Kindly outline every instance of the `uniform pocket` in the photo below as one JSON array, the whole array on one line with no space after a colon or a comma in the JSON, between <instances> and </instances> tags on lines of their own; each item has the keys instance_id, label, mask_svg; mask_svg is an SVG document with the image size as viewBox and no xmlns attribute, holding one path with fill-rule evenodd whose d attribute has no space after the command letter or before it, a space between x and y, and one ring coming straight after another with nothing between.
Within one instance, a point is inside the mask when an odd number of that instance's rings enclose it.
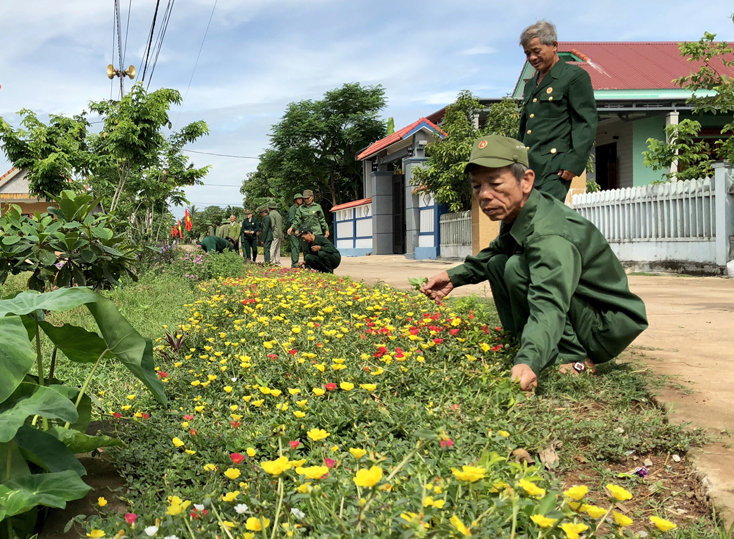
<instances>
[{"instance_id":1,"label":"uniform pocket","mask_svg":"<svg viewBox=\"0 0 734 539\"><path fill-rule=\"evenodd\" d=\"M540 103L541 117L548 118L556 117L564 114L566 107L566 101L564 92L558 91L550 87L552 93L547 93L548 88L537 96Z\"/></svg>"}]
</instances>

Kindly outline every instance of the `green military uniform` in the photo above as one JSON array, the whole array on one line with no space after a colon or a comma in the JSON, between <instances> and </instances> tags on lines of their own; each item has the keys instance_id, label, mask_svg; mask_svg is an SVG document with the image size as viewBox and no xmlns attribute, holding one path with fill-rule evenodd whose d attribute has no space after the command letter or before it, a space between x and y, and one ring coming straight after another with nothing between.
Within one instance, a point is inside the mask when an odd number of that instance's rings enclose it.
<instances>
[{"instance_id":1,"label":"green military uniform","mask_svg":"<svg viewBox=\"0 0 734 539\"><path fill-rule=\"evenodd\" d=\"M207 235L210 236L214 236L215 234L215 230L213 226L211 225L209 225L207 229Z\"/></svg>"},{"instance_id":2,"label":"green military uniform","mask_svg":"<svg viewBox=\"0 0 734 539\"><path fill-rule=\"evenodd\" d=\"M299 256L301 249L299 238L296 233L296 229L294 225L295 216L300 206L294 203L289 209L288 216L288 224L290 228L292 228L289 238L291 253L291 260L292 264L291 267L296 267L299 262ZM294 200L302 197L301 193L294 196Z\"/></svg>"},{"instance_id":3,"label":"green military uniform","mask_svg":"<svg viewBox=\"0 0 734 539\"><path fill-rule=\"evenodd\" d=\"M312 204L307 206L305 203L298 208L291 225L296 231L306 227L310 228L316 235L322 235L328 231L328 226L324 216L324 213L319 203L312 202Z\"/></svg>"},{"instance_id":4,"label":"green military uniform","mask_svg":"<svg viewBox=\"0 0 734 539\"><path fill-rule=\"evenodd\" d=\"M539 71L526 83L524 93L524 106L520 121L518 139L528 148L529 166L536 173L535 188L549 194L564 202L572 181L562 180L558 174L559 170L568 170L578 177L584 171L595 140L598 120L595 97L588 73L579 67L567 64L560 59L538 84Z\"/></svg>"},{"instance_id":5,"label":"green military uniform","mask_svg":"<svg viewBox=\"0 0 734 539\"><path fill-rule=\"evenodd\" d=\"M217 227L216 232L216 236L221 238L225 238L228 226L224 223Z\"/></svg>"},{"instance_id":6,"label":"green military uniform","mask_svg":"<svg viewBox=\"0 0 734 539\"><path fill-rule=\"evenodd\" d=\"M315 239L313 243L309 244L304 241L304 246L303 250L305 266L306 268L328 273L333 273L336 268L340 265L341 257L340 253L329 239L322 235L315 235ZM321 247L317 252L313 252L310 247L314 245Z\"/></svg>"},{"instance_id":7,"label":"green military uniform","mask_svg":"<svg viewBox=\"0 0 734 539\"><path fill-rule=\"evenodd\" d=\"M273 240L271 246L271 254L270 252L271 263L278 265L280 264L280 258L281 244L283 237L283 218L277 210L277 204L273 202L269 204L270 213L269 214L272 222L273 232Z\"/></svg>"},{"instance_id":8,"label":"green military uniform","mask_svg":"<svg viewBox=\"0 0 734 539\"><path fill-rule=\"evenodd\" d=\"M202 248L205 252L217 252L232 251L234 250L232 244L228 240L215 236L206 236L201 240L200 244Z\"/></svg>"},{"instance_id":9,"label":"green military uniform","mask_svg":"<svg viewBox=\"0 0 734 539\"><path fill-rule=\"evenodd\" d=\"M258 245L257 234L260 229L258 221L251 214L249 220L247 217L243 220L240 231L240 241L243 247L244 258L249 261L249 260L256 261L258 249Z\"/></svg>"},{"instance_id":10,"label":"green military uniform","mask_svg":"<svg viewBox=\"0 0 734 539\"><path fill-rule=\"evenodd\" d=\"M263 243L264 259L265 264L271 264L271 248L273 240L273 229L271 215L265 214L261 220L261 227L260 231L261 239ZM260 214L267 211L267 207L262 207L257 211Z\"/></svg>"},{"instance_id":11,"label":"green military uniform","mask_svg":"<svg viewBox=\"0 0 734 539\"><path fill-rule=\"evenodd\" d=\"M520 348L514 364L527 364L537 375L544 368L557 361L564 363L583 361L588 358L597 363L608 361L625 349L647 326L645 307L641 299L630 292L625 271L604 237L594 225L562 202L533 188L513 223L502 222L499 236L475 257L467 257L464 264L447 271L454 287L489 280L496 307L504 328L520 339ZM526 150L514 140L503 137L486 137L476 142L468 166L501 167L513 162L528 165Z\"/></svg>"}]
</instances>

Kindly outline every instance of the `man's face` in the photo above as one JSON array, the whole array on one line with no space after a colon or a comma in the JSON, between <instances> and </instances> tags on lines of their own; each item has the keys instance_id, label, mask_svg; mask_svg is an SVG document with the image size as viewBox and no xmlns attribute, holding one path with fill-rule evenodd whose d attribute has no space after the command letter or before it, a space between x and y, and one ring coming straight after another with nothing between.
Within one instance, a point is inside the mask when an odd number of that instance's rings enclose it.
<instances>
[{"instance_id":1,"label":"man's face","mask_svg":"<svg viewBox=\"0 0 734 539\"><path fill-rule=\"evenodd\" d=\"M233 215L231 216L230 217L230 223L233 224L234 224L236 219L234 215Z\"/></svg>"},{"instance_id":2,"label":"man's face","mask_svg":"<svg viewBox=\"0 0 734 539\"><path fill-rule=\"evenodd\" d=\"M306 205L311 205L314 199L314 197L312 196L310 197L308 197L305 202L306 202Z\"/></svg>"},{"instance_id":3,"label":"man's face","mask_svg":"<svg viewBox=\"0 0 734 539\"><path fill-rule=\"evenodd\" d=\"M297 206L299 206L303 204L303 200L302 198L298 198L294 200Z\"/></svg>"},{"instance_id":4,"label":"man's face","mask_svg":"<svg viewBox=\"0 0 734 539\"><path fill-rule=\"evenodd\" d=\"M553 65L555 60L557 49L557 42L555 42L551 45L546 45L541 43L540 39L536 37L528 43L528 44L524 49L528 62L537 70L543 73L547 72Z\"/></svg>"},{"instance_id":5,"label":"man's face","mask_svg":"<svg viewBox=\"0 0 734 539\"><path fill-rule=\"evenodd\" d=\"M302 233L301 237L305 242L309 243L313 243L315 240L315 235L311 232L303 234Z\"/></svg>"},{"instance_id":6,"label":"man's face","mask_svg":"<svg viewBox=\"0 0 734 539\"><path fill-rule=\"evenodd\" d=\"M535 177L533 170L528 170L519 182L508 167L498 169L475 166L470 173L470 180L473 193L481 210L493 221L503 221L511 224L520 212L532 189Z\"/></svg>"},{"instance_id":7,"label":"man's face","mask_svg":"<svg viewBox=\"0 0 734 539\"><path fill-rule=\"evenodd\" d=\"M252 217L252 213L247 213L246 216L247 219L251 219Z\"/></svg>"}]
</instances>

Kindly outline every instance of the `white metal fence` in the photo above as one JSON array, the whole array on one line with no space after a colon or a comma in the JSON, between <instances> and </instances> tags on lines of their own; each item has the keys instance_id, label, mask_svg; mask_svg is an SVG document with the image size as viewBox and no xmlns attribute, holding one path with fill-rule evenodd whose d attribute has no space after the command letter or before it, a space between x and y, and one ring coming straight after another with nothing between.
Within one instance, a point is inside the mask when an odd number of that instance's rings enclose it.
<instances>
[{"instance_id":1,"label":"white metal fence","mask_svg":"<svg viewBox=\"0 0 734 539\"><path fill-rule=\"evenodd\" d=\"M471 211L454 213L447 213L440 216L440 252L442 258L464 258L472 253L472 222Z\"/></svg>"},{"instance_id":2,"label":"white metal fence","mask_svg":"<svg viewBox=\"0 0 734 539\"><path fill-rule=\"evenodd\" d=\"M715 177L656 185L652 185L575 195L572 201L572 207L583 216L593 222L606 238L621 260L635 262L679 261L723 265L728 261L728 238L734 228L734 215L729 189L732 183L730 165L715 164Z\"/></svg>"}]
</instances>

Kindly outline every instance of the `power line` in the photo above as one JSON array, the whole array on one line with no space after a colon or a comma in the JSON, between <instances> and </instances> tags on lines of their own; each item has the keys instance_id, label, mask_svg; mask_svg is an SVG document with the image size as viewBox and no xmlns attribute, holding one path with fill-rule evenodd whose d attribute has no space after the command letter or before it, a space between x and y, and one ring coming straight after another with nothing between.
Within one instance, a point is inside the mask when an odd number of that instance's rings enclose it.
<instances>
[{"instance_id":1,"label":"power line","mask_svg":"<svg viewBox=\"0 0 734 539\"><path fill-rule=\"evenodd\" d=\"M119 1L115 0L115 11L116 25L118 48L119 69L121 70L124 69L122 65L123 59L123 54L121 32L120 10ZM124 77L120 75L120 99L122 100L124 92Z\"/></svg>"},{"instance_id":2,"label":"power line","mask_svg":"<svg viewBox=\"0 0 734 539\"><path fill-rule=\"evenodd\" d=\"M160 0L157 0L154 14L152 24L150 30L148 42L143 54L144 58L140 60L143 65L143 74L140 82L144 82L148 64L151 49L153 40L155 25L160 4Z\"/></svg>"},{"instance_id":3,"label":"power line","mask_svg":"<svg viewBox=\"0 0 734 539\"><path fill-rule=\"evenodd\" d=\"M215 0L205 32L202 41L189 82L181 105L177 119L174 125L174 130L177 125L184 105L198 64L199 58L201 54L208 32L218 0Z\"/></svg>"},{"instance_id":4,"label":"power line","mask_svg":"<svg viewBox=\"0 0 734 539\"><path fill-rule=\"evenodd\" d=\"M129 33L129 29L131 10L131 4L132 0L129 0L128 14L127 18L126 31L124 48L123 57L123 64L124 64L124 63L126 59L126 52ZM122 66L121 64L120 69L124 69L124 65L123 65Z\"/></svg>"},{"instance_id":5,"label":"power line","mask_svg":"<svg viewBox=\"0 0 734 539\"><path fill-rule=\"evenodd\" d=\"M163 15L163 22L161 23L158 35L154 49L156 49L155 56L151 65L150 75L148 79L148 84L146 89L149 89L162 46L170 19L175 0L169 0Z\"/></svg>"},{"instance_id":6,"label":"power line","mask_svg":"<svg viewBox=\"0 0 734 539\"><path fill-rule=\"evenodd\" d=\"M115 42L116 32L115 27L116 29L116 10L113 5L113 19L112 46L111 63L114 64ZM111 79L110 100L112 100L113 94L114 83L114 79Z\"/></svg>"},{"instance_id":7,"label":"power line","mask_svg":"<svg viewBox=\"0 0 734 539\"><path fill-rule=\"evenodd\" d=\"M215 153L198 151L186 149L181 150L188 153L194 153L208 155L216 156L233 158L248 159L255 159L259 160L261 157L244 156L232 155Z\"/></svg>"}]
</instances>

